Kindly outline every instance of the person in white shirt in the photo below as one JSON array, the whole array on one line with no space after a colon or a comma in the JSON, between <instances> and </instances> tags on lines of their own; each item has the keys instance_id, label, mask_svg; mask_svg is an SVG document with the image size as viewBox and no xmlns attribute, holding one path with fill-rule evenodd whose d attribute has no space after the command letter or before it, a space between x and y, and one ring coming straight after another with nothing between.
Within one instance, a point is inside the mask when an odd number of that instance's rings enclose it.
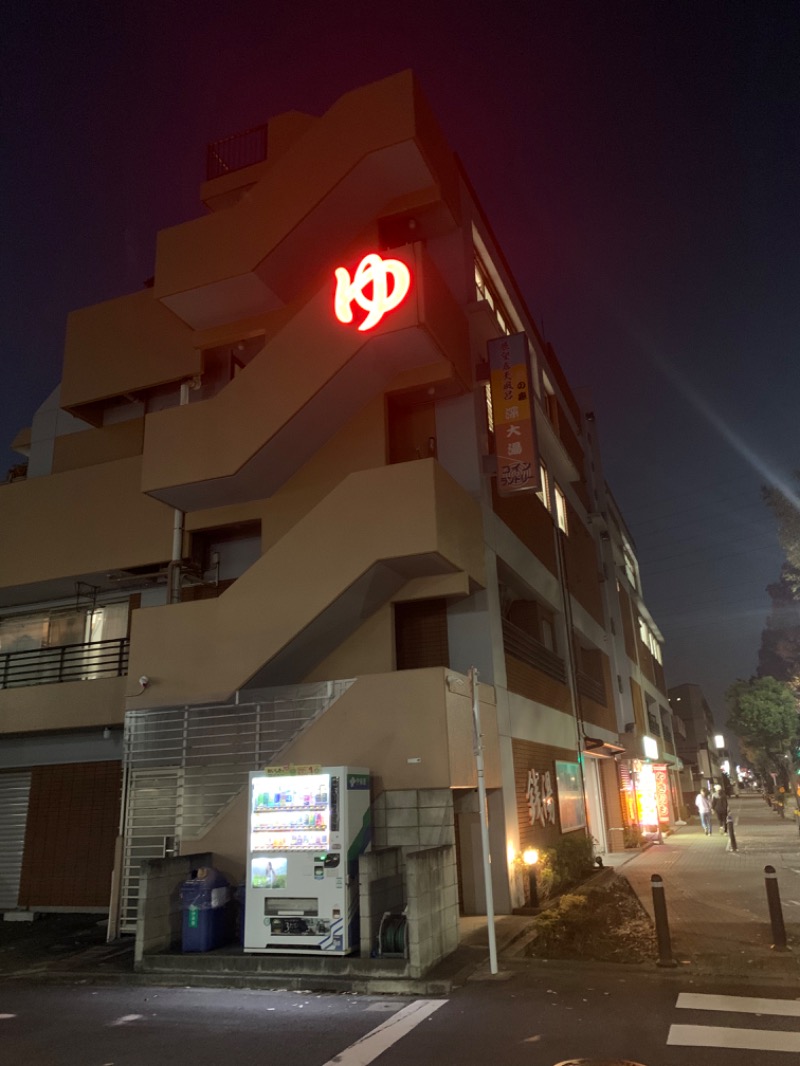
<instances>
[{"instance_id":1,"label":"person in white shirt","mask_svg":"<svg viewBox=\"0 0 800 1066\"><path fill-rule=\"evenodd\" d=\"M708 793L706 789L702 789L697 795L695 800L695 804L697 808L705 835L711 835L711 805L709 801Z\"/></svg>"}]
</instances>

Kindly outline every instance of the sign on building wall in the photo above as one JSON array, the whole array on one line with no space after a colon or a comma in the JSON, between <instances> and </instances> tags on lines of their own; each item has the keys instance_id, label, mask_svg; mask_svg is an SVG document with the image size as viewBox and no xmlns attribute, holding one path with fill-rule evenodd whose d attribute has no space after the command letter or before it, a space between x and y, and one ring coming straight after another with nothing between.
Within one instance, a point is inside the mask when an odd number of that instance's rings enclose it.
<instances>
[{"instance_id":1,"label":"sign on building wall","mask_svg":"<svg viewBox=\"0 0 800 1066\"><path fill-rule=\"evenodd\" d=\"M560 821L562 833L586 827L586 815L580 767L577 762L555 761L555 769Z\"/></svg>"},{"instance_id":2,"label":"sign on building wall","mask_svg":"<svg viewBox=\"0 0 800 1066\"><path fill-rule=\"evenodd\" d=\"M655 781L656 801L656 805L659 822L669 824L670 822L670 797L668 770L666 764L654 764L653 769Z\"/></svg>"},{"instance_id":3,"label":"sign on building wall","mask_svg":"<svg viewBox=\"0 0 800 1066\"><path fill-rule=\"evenodd\" d=\"M411 286L411 273L407 265L400 260L382 257L374 252L365 256L358 265L352 277L346 267L338 267L335 272L334 314L341 324L351 324L355 320L353 304L366 313L356 328L360 331L368 331L377 325L387 313L399 306L408 294Z\"/></svg>"},{"instance_id":4,"label":"sign on building wall","mask_svg":"<svg viewBox=\"0 0 800 1066\"><path fill-rule=\"evenodd\" d=\"M539 467L533 408L533 380L530 365L527 336L523 333L493 339L488 342L492 413L494 426L498 490L501 495L512 495L519 492L536 491L539 487Z\"/></svg>"},{"instance_id":5,"label":"sign on building wall","mask_svg":"<svg viewBox=\"0 0 800 1066\"><path fill-rule=\"evenodd\" d=\"M540 823L542 827L556 824L552 776L550 771L539 771L535 769L529 769L527 777L526 797L528 806L530 824L534 826Z\"/></svg>"}]
</instances>

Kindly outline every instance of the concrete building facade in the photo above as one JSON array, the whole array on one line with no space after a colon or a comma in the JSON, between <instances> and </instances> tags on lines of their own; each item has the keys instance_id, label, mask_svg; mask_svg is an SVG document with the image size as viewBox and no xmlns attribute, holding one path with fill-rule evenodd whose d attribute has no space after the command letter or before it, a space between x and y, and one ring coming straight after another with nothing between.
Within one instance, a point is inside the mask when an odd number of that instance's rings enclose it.
<instances>
[{"instance_id":1,"label":"concrete building facade","mask_svg":"<svg viewBox=\"0 0 800 1066\"><path fill-rule=\"evenodd\" d=\"M152 285L69 316L61 384L15 441L29 466L0 490L0 798L4 811L2 908L111 908L115 929L135 929L139 862L174 854L212 851L232 878L242 877L245 849L246 772L264 765L319 764L369 766L376 809L372 848L455 847L460 907L467 914L484 910L470 671L477 671L496 910L508 911L526 902L521 850L551 845L567 833L591 834L598 852L618 849L677 817L677 756L663 676L660 634L644 604L632 538L605 483L591 402L572 390L551 346L542 340L473 192L410 72L346 94L320 118L291 113L211 147L202 218L160 232ZM525 346L536 453L525 492L498 486L500 432L486 345L509 336ZM66 860L77 871L68 893L51 872Z\"/></svg>"}]
</instances>

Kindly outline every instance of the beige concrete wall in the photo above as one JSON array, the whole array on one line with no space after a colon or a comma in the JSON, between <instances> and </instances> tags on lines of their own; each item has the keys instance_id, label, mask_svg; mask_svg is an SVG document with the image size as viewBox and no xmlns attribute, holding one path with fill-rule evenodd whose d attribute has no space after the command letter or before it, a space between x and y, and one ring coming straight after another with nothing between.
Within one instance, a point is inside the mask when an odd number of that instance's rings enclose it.
<instances>
[{"instance_id":1,"label":"beige concrete wall","mask_svg":"<svg viewBox=\"0 0 800 1066\"><path fill-rule=\"evenodd\" d=\"M332 491L344 477L357 471L378 468L386 463L385 399L381 395L368 403L298 470L275 495L263 502L262 544L265 551L288 533L296 523Z\"/></svg>"},{"instance_id":2,"label":"beige concrete wall","mask_svg":"<svg viewBox=\"0 0 800 1066\"><path fill-rule=\"evenodd\" d=\"M132 621L130 675L146 674L151 680L148 695L151 707L227 698L353 584L374 562L425 555L444 572L465 569L479 585L485 576L480 508L432 459L351 474L218 599L134 611ZM280 604L280 610L264 610L270 603ZM324 552L320 551L320 531L324 532Z\"/></svg>"},{"instance_id":3,"label":"beige concrete wall","mask_svg":"<svg viewBox=\"0 0 800 1066\"><path fill-rule=\"evenodd\" d=\"M52 471L57 473L140 455L142 451L144 420L140 418L115 424L105 427L65 435L55 438Z\"/></svg>"},{"instance_id":4,"label":"beige concrete wall","mask_svg":"<svg viewBox=\"0 0 800 1066\"><path fill-rule=\"evenodd\" d=\"M308 275L314 270L313 246L302 240L302 224L369 154L414 141L416 96L411 72L405 72L341 97L330 109L266 165L247 196L228 209L160 232L157 247L155 294L159 299L207 286L251 272L287 240L293 240L299 255L309 256ZM331 204L327 230L351 233L360 231L386 205L386 196L400 196L404 185L388 170L382 183L367 184L360 197L349 199L346 219L336 220L342 215L343 203ZM425 136L429 141L435 134L431 123L426 123ZM328 265L323 259L317 269L324 272ZM415 173L408 178L409 187L414 188ZM443 153L452 170L454 164L447 153Z\"/></svg>"},{"instance_id":5,"label":"beige concrete wall","mask_svg":"<svg viewBox=\"0 0 800 1066\"><path fill-rule=\"evenodd\" d=\"M441 793L453 787L477 787L477 781L472 743L471 699L447 692L446 678L450 673L440 667L360 677L337 701L278 755L277 764L361 765L370 768L375 812L374 840L377 846L433 846L453 840L452 812L443 822L441 809L432 813L423 808L442 808ZM216 864L235 884L243 874L246 863L247 796L243 789L226 805L202 836L181 840L181 852L213 851ZM487 788L500 786L500 761L493 692L488 686L480 686ZM387 825L386 794L413 797L414 826ZM413 829L413 833L401 838L403 829Z\"/></svg>"},{"instance_id":6,"label":"beige concrete wall","mask_svg":"<svg viewBox=\"0 0 800 1066\"><path fill-rule=\"evenodd\" d=\"M125 677L117 677L0 690L0 734L50 732L65 729L100 728L120 725L124 720L125 694L129 679Z\"/></svg>"},{"instance_id":7,"label":"beige concrete wall","mask_svg":"<svg viewBox=\"0 0 800 1066\"><path fill-rule=\"evenodd\" d=\"M282 329L266 341L263 351L219 393L204 402L175 407L148 415L145 428L143 486L145 492L158 492L171 487L233 476L310 401L362 350L371 349L368 359L382 359L382 343L392 336L406 353L408 366L439 359L444 366L446 356L460 364L463 388L468 382L468 368L460 363L469 356L466 319L440 279L432 262L420 252L415 272L416 280L408 299L369 334L341 327L332 314L330 280L326 280L311 300L285 321ZM379 375L371 388L382 391ZM424 331L418 327L431 320Z\"/></svg>"},{"instance_id":8,"label":"beige concrete wall","mask_svg":"<svg viewBox=\"0 0 800 1066\"><path fill-rule=\"evenodd\" d=\"M333 678L344 678L357 677L367 674L388 672L394 669L394 632L392 605L388 604L373 614L302 680L307 681L321 681Z\"/></svg>"},{"instance_id":9,"label":"beige concrete wall","mask_svg":"<svg viewBox=\"0 0 800 1066\"><path fill-rule=\"evenodd\" d=\"M129 458L92 467L0 486L0 587L21 585L57 578L92 574L169 559L171 549L172 509L142 495L140 491L141 462L140 458Z\"/></svg>"},{"instance_id":10,"label":"beige concrete wall","mask_svg":"<svg viewBox=\"0 0 800 1066\"><path fill-rule=\"evenodd\" d=\"M80 406L156 385L188 378L200 372L201 356L194 346L192 330L154 298L152 289L145 290L72 312L68 319L61 391L61 405L77 414Z\"/></svg>"}]
</instances>

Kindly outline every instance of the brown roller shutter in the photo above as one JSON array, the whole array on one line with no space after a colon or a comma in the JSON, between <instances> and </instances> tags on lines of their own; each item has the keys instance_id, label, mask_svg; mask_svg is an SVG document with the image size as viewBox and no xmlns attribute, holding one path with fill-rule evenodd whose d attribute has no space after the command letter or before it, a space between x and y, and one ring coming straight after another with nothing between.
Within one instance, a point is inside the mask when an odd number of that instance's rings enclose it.
<instances>
[{"instance_id":1,"label":"brown roller shutter","mask_svg":"<svg viewBox=\"0 0 800 1066\"><path fill-rule=\"evenodd\" d=\"M397 670L414 669L438 666L447 667L449 663L446 604L444 598L395 603L395 637Z\"/></svg>"}]
</instances>

